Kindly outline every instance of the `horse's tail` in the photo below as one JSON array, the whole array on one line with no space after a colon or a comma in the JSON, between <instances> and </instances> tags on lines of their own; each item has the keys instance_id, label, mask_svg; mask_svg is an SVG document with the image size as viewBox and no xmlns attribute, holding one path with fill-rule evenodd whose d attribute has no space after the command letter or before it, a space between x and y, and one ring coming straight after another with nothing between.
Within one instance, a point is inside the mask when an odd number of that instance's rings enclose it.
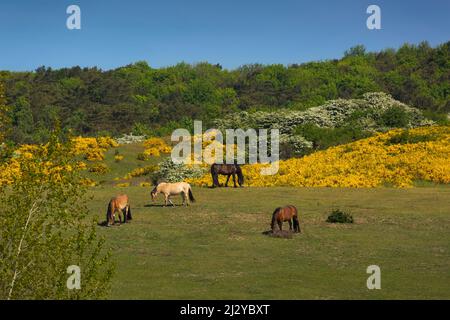
<instances>
[{"instance_id":1,"label":"horse's tail","mask_svg":"<svg viewBox=\"0 0 450 320\"><path fill-rule=\"evenodd\" d=\"M271 226L272 232L274 229L277 217L277 213L281 210L281 207L279 207L275 209L272 216Z\"/></svg>"},{"instance_id":2,"label":"horse's tail","mask_svg":"<svg viewBox=\"0 0 450 320\"><path fill-rule=\"evenodd\" d=\"M299 221L298 218L298 212L296 208L297 207L293 207L294 212L293 217L293 219L294 231L299 233L301 232L300 227Z\"/></svg>"},{"instance_id":3,"label":"horse's tail","mask_svg":"<svg viewBox=\"0 0 450 320\"><path fill-rule=\"evenodd\" d=\"M128 207L127 220L132 220L131 208L129 204L128 203Z\"/></svg>"},{"instance_id":4,"label":"horse's tail","mask_svg":"<svg viewBox=\"0 0 450 320\"><path fill-rule=\"evenodd\" d=\"M108 225L111 219L112 219L113 213L113 201L111 200L108 205L107 211L106 214L106 222Z\"/></svg>"},{"instance_id":5,"label":"horse's tail","mask_svg":"<svg viewBox=\"0 0 450 320\"><path fill-rule=\"evenodd\" d=\"M195 202L196 201L193 195L191 187L189 185L188 195L189 193L189 199L191 202Z\"/></svg>"}]
</instances>

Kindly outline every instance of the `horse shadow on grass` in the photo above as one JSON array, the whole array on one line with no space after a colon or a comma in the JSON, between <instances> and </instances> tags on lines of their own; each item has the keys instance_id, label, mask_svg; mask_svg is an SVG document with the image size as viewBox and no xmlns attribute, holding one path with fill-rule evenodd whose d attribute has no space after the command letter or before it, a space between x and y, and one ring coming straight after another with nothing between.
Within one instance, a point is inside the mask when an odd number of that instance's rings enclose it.
<instances>
[{"instance_id":1,"label":"horse shadow on grass","mask_svg":"<svg viewBox=\"0 0 450 320\"><path fill-rule=\"evenodd\" d=\"M124 223L120 223L116 222L116 223L112 225L108 225L107 222L108 221L101 221L103 222L99 222L98 221L97 226L102 227L108 228L113 227L118 227L124 224L128 224L130 222Z\"/></svg>"},{"instance_id":2,"label":"horse shadow on grass","mask_svg":"<svg viewBox=\"0 0 450 320\"><path fill-rule=\"evenodd\" d=\"M150 207L169 207L167 208L174 207L181 207L185 205L180 204L175 204L174 206L170 204L166 206L163 204L147 204L143 206L147 208Z\"/></svg>"},{"instance_id":3,"label":"horse shadow on grass","mask_svg":"<svg viewBox=\"0 0 450 320\"><path fill-rule=\"evenodd\" d=\"M271 231L273 230L268 230L261 233L264 235L270 237L277 238L292 239L294 234L295 233L289 230L277 230Z\"/></svg>"}]
</instances>

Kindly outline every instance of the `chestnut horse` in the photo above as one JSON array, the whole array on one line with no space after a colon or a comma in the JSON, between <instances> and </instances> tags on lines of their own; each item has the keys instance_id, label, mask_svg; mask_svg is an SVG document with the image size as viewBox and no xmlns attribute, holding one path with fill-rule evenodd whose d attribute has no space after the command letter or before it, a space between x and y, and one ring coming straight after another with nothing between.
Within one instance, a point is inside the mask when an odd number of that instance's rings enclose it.
<instances>
[{"instance_id":1,"label":"chestnut horse","mask_svg":"<svg viewBox=\"0 0 450 320\"><path fill-rule=\"evenodd\" d=\"M211 167L211 172L213 183L213 188L215 187L219 187L219 181L218 176L219 174L223 175L227 175L227 179L226 182L225 187L228 187L228 183L231 175L233 178L234 187L236 188L236 182L235 175L239 176L238 177L238 182L241 187L243 186L244 180L244 179L241 168L238 164L213 164Z\"/></svg>"},{"instance_id":2,"label":"chestnut horse","mask_svg":"<svg viewBox=\"0 0 450 320\"><path fill-rule=\"evenodd\" d=\"M115 224L115 214L117 210L119 214L119 223L122 223L122 213L123 215L123 223L125 223L129 220L132 220L131 211L129 203L128 195L122 194L124 195L119 195L111 199L108 206L106 217L107 226Z\"/></svg>"},{"instance_id":3,"label":"chestnut horse","mask_svg":"<svg viewBox=\"0 0 450 320\"><path fill-rule=\"evenodd\" d=\"M294 227L294 232L296 232L300 233L300 225L298 219L298 214L297 209L295 206L289 205L288 206L276 208L273 214L272 218L271 227L273 232L275 228L275 224L277 223L279 227L280 232L282 229L283 222L288 221L289 225L289 229L292 230L292 223Z\"/></svg>"}]
</instances>

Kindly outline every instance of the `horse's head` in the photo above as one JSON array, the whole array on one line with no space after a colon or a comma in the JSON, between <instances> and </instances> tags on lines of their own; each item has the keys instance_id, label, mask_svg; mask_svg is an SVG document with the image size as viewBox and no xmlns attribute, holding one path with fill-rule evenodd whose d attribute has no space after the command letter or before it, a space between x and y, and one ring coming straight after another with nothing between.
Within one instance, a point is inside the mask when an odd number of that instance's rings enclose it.
<instances>
[{"instance_id":1,"label":"horse's head","mask_svg":"<svg viewBox=\"0 0 450 320\"><path fill-rule=\"evenodd\" d=\"M151 192L151 197L153 202L154 202L157 196L158 192L156 186Z\"/></svg>"}]
</instances>

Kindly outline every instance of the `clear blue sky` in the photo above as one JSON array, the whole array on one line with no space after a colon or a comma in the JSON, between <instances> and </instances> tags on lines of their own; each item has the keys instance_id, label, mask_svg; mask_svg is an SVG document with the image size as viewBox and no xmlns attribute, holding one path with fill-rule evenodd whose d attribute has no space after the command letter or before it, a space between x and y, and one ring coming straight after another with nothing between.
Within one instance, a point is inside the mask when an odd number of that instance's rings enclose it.
<instances>
[{"instance_id":1,"label":"clear blue sky","mask_svg":"<svg viewBox=\"0 0 450 320\"><path fill-rule=\"evenodd\" d=\"M450 40L450 0L407 1L393 0L314 0L310 1L294 0L165 0L158 1L146 0L0 0L0 70L33 70L42 65L57 68L75 66L98 66L104 69L110 69L144 59L153 67L169 66L182 61L192 63L203 61L222 64L226 68L234 68L247 63L278 63L287 64L341 57L345 50L357 44L363 44L371 51L391 47L396 48L405 42L416 43L426 40L435 45ZM382 12L382 30L371 31L366 28L366 8L371 4L380 5ZM66 25L66 7L71 4L80 5L83 25L81 30L67 30Z\"/></svg>"}]
</instances>

